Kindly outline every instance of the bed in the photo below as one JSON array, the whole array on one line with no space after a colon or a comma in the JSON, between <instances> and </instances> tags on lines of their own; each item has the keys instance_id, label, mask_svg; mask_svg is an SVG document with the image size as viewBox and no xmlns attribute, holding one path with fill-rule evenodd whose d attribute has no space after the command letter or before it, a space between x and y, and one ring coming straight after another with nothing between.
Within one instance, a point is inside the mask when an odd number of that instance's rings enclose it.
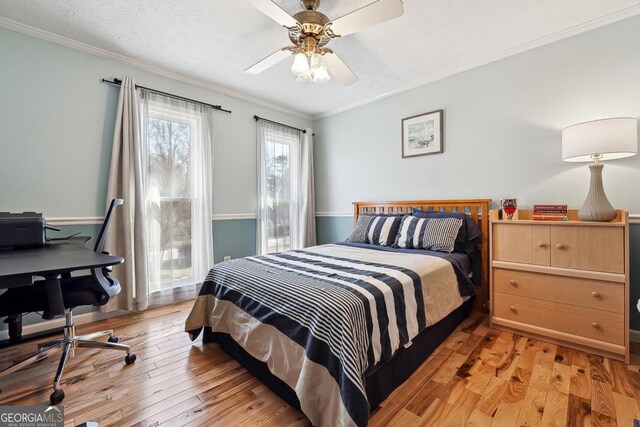
<instances>
[{"instance_id":1,"label":"bed","mask_svg":"<svg viewBox=\"0 0 640 427\"><path fill-rule=\"evenodd\" d=\"M485 311L488 292L487 267L487 216L489 199L475 200L407 201L395 202L354 202L354 223L362 215L411 215L415 210L465 213L479 228L482 237L475 254L458 252L447 253L345 242L234 260L216 265L209 273L184 327L193 340L202 333L204 342L215 342L288 403L304 412L314 425L366 426L370 412L411 375L469 314L472 309Z\"/></svg>"}]
</instances>

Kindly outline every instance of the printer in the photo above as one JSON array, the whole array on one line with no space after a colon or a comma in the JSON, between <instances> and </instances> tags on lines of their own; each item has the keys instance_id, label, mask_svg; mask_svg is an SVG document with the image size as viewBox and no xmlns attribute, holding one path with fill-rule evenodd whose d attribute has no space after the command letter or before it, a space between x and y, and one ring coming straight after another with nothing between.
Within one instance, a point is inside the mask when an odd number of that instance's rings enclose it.
<instances>
[{"instance_id":1,"label":"printer","mask_svg":"<svg viewBox=\"0 0 640 427\"><path fill-rule=\"evenodd\" d=\"M46 225L41 213L31 212L16 213L0 212L0 250L40 247L45 245L46 237L45 231Z\"/></svg>"}]
</instances>

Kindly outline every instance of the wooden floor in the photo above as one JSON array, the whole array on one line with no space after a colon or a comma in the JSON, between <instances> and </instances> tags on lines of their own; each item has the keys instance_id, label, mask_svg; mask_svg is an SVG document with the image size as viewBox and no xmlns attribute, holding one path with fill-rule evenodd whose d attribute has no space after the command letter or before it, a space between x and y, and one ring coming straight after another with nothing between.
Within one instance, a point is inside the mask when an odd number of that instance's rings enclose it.
<instances>
[{"instance_id":1,"label":"wooden floor","mask_svg":"<svg viewBox=\"0 0 640 427\"><path fill-rule=\"evenodd\" d=\"M370 421L371 426L410 426L414 425L479 426L594 425L631 427L633 418L640 418L640 375L635 367L629 369L623 363L506 333L488 329L485 318L473 316L463 323L414 375L373 412ZM183 324L191 303L183 303L78 327L78 333L114 328L123 342L131 344L139 358L134 365L125 367L121 353L81 349L70 363L64 377L66 425L75 425L87 421L98 421L101 426L174 426L187 425L220 426L308 426L309 422L301 413L287 405L224 353L216 344L191 343L183 331ZM0 404L47 404L57 360L53 357L0 381ZM34 350L35 341L0 350L0 368L8 366L12 361Z\"/></svg>"}]
</instances>

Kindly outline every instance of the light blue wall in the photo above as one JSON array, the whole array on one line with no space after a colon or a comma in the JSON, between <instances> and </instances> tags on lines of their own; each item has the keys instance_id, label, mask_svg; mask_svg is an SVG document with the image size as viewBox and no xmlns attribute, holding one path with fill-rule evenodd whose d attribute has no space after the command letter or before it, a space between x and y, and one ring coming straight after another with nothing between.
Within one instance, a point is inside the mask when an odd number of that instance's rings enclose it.
<instances>
[{"instance_id":1,"label":"light blue wall","mask_svg":"<svg viewBox=\"0 0 640 427\"><path fill-rule=\"evenodd\" d=\"M489 198L518 197L522 206L530 206L535 203L567 203L578 209L588 192L589 170L585 163L566 163L561 160L561 129L569 125L597 118L623 116L640 117L640 16L637 16L397 94L363 106L318 120L314 124L315 139L316 207L319 212L350 212L354 200L397 200L455 198ZM438 109L445 109L445 146L443 154L401 159L401 118ZM626 159L607 162L604 169L605 188L612 205L640 214L640 196L632 184L640 182L640 155Z\"/></svg>"},{"instance_id":2,"label":"light blue wall","mask_svg":"<svg viewBox=\"0 0 640 427\"><path fill-rule=\"evenodd\" d=\"M254 114L302 128L311 127L312 121L197 87L116 62L0 28L0 211L15 211L36 210L49 218L72 217L100 217L104 215L106 190L119 88L99 82L101 78L133 76L138 84L215 104L231 110L232 114L216 113L214 125L214 214L256 213L256 143ZM255 253L255 220L243 221L213 221L215 262L227 255L238 257ZM62 235L79 231L95 237L100 226L71 226L63 226ZM38 315L29 315L23 320L27 325L41 320ZM7 326L0 323L0 331Z\"/></svg>"},{"instance_id":3,"label":"light blue wall","mask_svg":"<svg viewBox=\"0 0 640 427\"><path fill-rule=\"evenodd\" d=\"M51 217L94 217L104 215L106 186L119 88L99 82L101 78L133 76L138 84L215 104L231 110L234 114L216 113L214 125L214 214L241 213L256 213L256 159L255 114L302 128L311 127L311 121L171 79L126 65L0 28L0 210L20 211L37 210Z\"/></svg>"},{"instance_id":4,"label":"light blue wall","mask_svg":"<svg viewBox=\"0 0 640 427\"><path fill-rule=\"evenodd\" d=\"M316 217L316 224L317 244L326 244L345 240L351 233L353 229L353 217Z\"/></svg>"},{"instance_id":5,"label":"light blue wall","mask_svg":"<svg viewBox=\"0 0 640 427\"><path fill-rule=\"evenodd\" d=\"M256 251L256 219L246 219L244 220L227 220L213 221L214 263L222 262L225 256L230 256L233 258L238 258L246 256L255 255Z\"/></svg>"},{"instance_id":6,"label":"light blue wall","mask_svg":"<svg viewBox=\"0 0 640 427\"><path fill-rule=\"evenodd\" d=\"M495 200L505 197L518 197L523 208L538 203L569 203L572 208L579 208L586 195L589 183L589 171L586 164L561 162L561 129L572 124L597 118L623 116L640 117L640 17L635 17L422 86L349 111L318 120L314 123L315 141L316 205L319 212L347 212L354 200L386 200L490 197ZM444 154L401 159L401 118L438 109L445 109L445 150ZM640 180L640 156L606 163L604 171L605 188L612 205L640 215L640 195L636 189ZM631 226L631 328L640 330L640 314L635 307L640 295L640 223ZM330 239L345 235L346 225L341 218L322 218L317 231Z\"/></svg>"},{"instance_id":7,"label":"light blue wall","mask_svg":"<svg viewBox=\"0 0 640 427\"><path fill-rule=\"evenodd\" d=\"M349 212L353 200L485 197L517 196L523 206L539 202L567 202L578 208L588 188L588 170L584 164L567 164L560 161L560 130L567 125L594 118L618 115L640 117L640 17L636 17L435 82L340 114L317 120L313 125L315 133L316 206L319 212ZM140 84L219 104L234 111L232 115L216 114L214 161L214 214L255 213L256 199L255 127L252 116L256 114L302 127L310 127L310 121L104 59L0 28L0 211L39 210L51 217L102 216L118 89L99 82L100 78L132 75ZM445 108L445 154L407 159L400 159L400 119L439 108ZM613 205L640 214L640 198L632 188L640 179L640 156L606 164L605 185ZM255 253L255 219L213 222L215 262L227 255L238 257ZM351 217L318 217L317 222L319 244L342 240L351 232ZM632 301L640 298L640 225L632 225ZM640 330L640 315L632 308L633 327ZM86 233L94 233L97 227L81 227Z\"/></svg>"}]
</instances>

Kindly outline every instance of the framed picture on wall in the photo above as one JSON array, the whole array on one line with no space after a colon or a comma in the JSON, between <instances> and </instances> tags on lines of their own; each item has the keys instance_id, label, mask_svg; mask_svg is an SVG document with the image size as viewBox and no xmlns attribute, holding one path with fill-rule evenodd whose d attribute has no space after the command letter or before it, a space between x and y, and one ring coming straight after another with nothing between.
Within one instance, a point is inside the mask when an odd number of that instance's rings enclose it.
<instances>
[{"instance_id":1,"label":"framed picture on wall","mask_svg":"<svg viewBox=\"0 0 640 427\"><path fill-rule=\"evenodd\" d=\"M444 149L443 140L444 129L443 118L443 110L438 110L402 119L402 158L434 154L443 153Z\"/></svg>"}]
</instances>

